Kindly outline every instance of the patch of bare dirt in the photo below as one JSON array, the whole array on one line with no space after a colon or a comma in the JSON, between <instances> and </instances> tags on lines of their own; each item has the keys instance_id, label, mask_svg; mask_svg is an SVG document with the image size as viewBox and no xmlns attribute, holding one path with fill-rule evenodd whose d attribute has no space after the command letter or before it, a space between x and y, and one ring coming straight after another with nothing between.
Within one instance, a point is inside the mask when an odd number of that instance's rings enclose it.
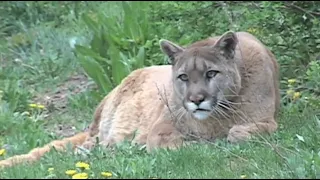
<instances>
[{"instance_id":1,"label":"patch of bare dirt","mask_svg":"<svg viewBox=\"0 0 320 180\"><path fill-rule=\"evenodd\" d=\"M57 89L58 90L53 92L48 90L46 93L39 95L36 96L34 100L36 102L45 105L48 109L49 111L62 110L66 108L68 101L68 96L76 95L77 94L81 93L86 90L91 89L95 89L96 87L94 83L89 81L87 76L83 74L78 74L72 76L67 80L59 85L58 85Z\"/></svg>"},{"instance_id":2,"label":"patch of bare dirt","mask_svg":"<svg viewBox=\"0 0 320 180\"><path fill-rule=\"evenodd\" d=\"M57 136L68 137L72 136L76 134L76 128L73 126L69 125L57 124L59 125L55 126L53 130Z\"/></svg>"},{"instance_id":3,"label":"patch of bare dirt","mask_svg":"<svg viewBox=\"0 0 320 180\"><path fill-rule=\"evenodd\" d=\"M95 89L98 87L94 83L90 81L86 75L82 74L74 74L64 82L59 85L58 86L55 91L49 90L43 94L39 94L34 98L34 102L41 104L45 106L47 110L45 116L47 118L54 112L59 112L59 114L66 113L66 109L68 102L68 97L74 95L81 93L89 89ZM51 132L55 132L56 135L66 137L72 136L76 133L76 129L74 126L63 124L57 124L53 127L46 127L47 131Z\"/></svg>"}]
</instances>

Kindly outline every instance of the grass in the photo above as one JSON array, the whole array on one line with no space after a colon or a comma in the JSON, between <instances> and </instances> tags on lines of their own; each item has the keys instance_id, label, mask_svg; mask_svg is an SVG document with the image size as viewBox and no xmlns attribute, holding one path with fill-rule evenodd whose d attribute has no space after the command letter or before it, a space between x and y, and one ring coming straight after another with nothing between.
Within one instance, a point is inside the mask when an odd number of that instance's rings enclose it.
<instances>
[{"instance_id":1,"label":"grass","mask_svg":"<svg viewBox=\"0 0 320 180\"><path fill-rule=\"evenodd\" d=\"M250 142L234 145L227 143L225 139L221 139L214 143L199 143L174 151L168 151L163 149L148 155L143 147L137 146L131 146L129 142L125 142L114 149L106 149L96 148L87 157L76 155L71 152L60 152L52 151L47 154L39 161L31 165L22 164L14 167L0 170L0 178L72 178L64 172L72 169L80 171L75 165L79 161L90 164L90 170L80 170L87 172L90 178L107 178L102 176L100 172L111 172L113 178L320 178L320 129L319 110L308 105L302 98L293 102L288 102L285 97L286 83L282 83L282 105L279 117L279 130L271 136L257 137ZM68 14L66 18L70 22L55 28L48 23L39 23L33 26L21 28L20 32L24 38L31 39L23 45L23 39L14 35L3 37L0 46L0 88L1 92L0 105L0 147L5 148L7 153L0 157L1 160L14 155L26 153L33 148L41 146L53 140L62 138L68 134L82 131L90 124L94 110L103 95L95 90L95 84L92 79L81 76L73 81L69 79L86 74L77 60L69 43L74 36L83 44L89 44L91 35L83 21ZM178 5L179 11L173 11L174 2L163 3L152 3L153 12L150 16L156 19L154 23L162 37L179 41L185 44L213 34L218 34L228 29L217 18L210 21L202 20L197 26L208 27L213 22L217 30L205 29L202 34L193 30L189 26L195 22L192 16L187 16L196 5L189 3L185 5ZM293 67L297 70L296 63L288 69L289 57L305 58L307 53L298 51L292 54L278 47L264 28L264 33L258 35L273 49L282 66L282 81L295 75L285 73ZM244 30L268 16L268 12L263 11L250 14L251 21L242 24L239 30ZM93 4L85 8L112 13L118 13L112 8L114 4L103 3ZM162 57L155 37L154 49L147 51L147 57L162 62ZM182 21L171 20L163 15L164 21L160 24L157 14L161 9L173 17L184 18L188 21L184 27ZM33 108L28 105L32 103L42 103L46 109ZM271 30L274 36L280 35L284 32ZM199 17L205 16L207 12L205 8ZM272 6L265 2L264 6ZM228 8L238 8L237 5ZM55 168L49 172L48 168ZM301 47L295 44L295 48ZM274 13L270 10L269 15ZM307 66L298 66L304 68Z\"/></svg>"},{"instance_id":2,"label":"grass","mask_svg":"<svg viewBox=\"0 0 320 180\"><path fill-rule=\"evenodd\" d=\"M159 178L240 178L245 176L247 178L293 178L316 177L320 174L310 174L309 170L316 159L318 162L320 157L307 157L314 153L318 156L319 146L319 136L318 129L320 128L313 113L306 110L299 115L288 112L283 112L280 121L280 127L277 133L270 137L266 137L268 141L258 138L251 142L235 145L228 144L225 140L220 140L214 144L200 143L174 151L160 150L152 154L147 154L143 147L132 146L126 141L114 150L96 148L88 157L78 156L70 152L60 152L52 151L44 156L42 159L31 166L19 165L15 167L3 170L1 173L1 178L43 178L47 177L70 178L65 174L65 170L74 169L77 162L87 162L90 166L90 170L84 170L93 178L98 178L102 177L100 173L106 171L111 172L114 178L150 178L154 177ZM5 142L15 142L14 151L8 154L8 156L15 154L25 153L33 147L46 143L58 137L50 137L49 134L40 129L44 127L33 122L28 125L29 129L20 129L20 132L5 139ZM88 120L75 115L76 110L70 110L70 115L77 118L77 122L89 121ZM71 118L69 114L68 118L58 117L61 120L67 120ZM54 171L50 173L47 170L53 166ZM26 125L20 124L21 128ZM298 138L298 134L303 140ZM32 133L31 129L35 129Z\"/></svg>"}]
</instances>

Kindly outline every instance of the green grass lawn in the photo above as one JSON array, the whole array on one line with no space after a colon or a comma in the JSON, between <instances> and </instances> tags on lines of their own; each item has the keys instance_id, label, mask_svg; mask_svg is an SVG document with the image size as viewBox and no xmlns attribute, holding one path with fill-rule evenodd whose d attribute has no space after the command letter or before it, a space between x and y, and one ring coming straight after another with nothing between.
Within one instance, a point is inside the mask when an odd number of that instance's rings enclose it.
<instances>
[{"instance_id":1,"label":"green grass lawn","mask_svg":"<svg viewBox=\"0 0 320 180\"><path fill-rule=\"evenodd\" d=\"M131 146L129 142L125 142L114 149L102 149L98 147L86 156L73 154L72 152L49 152L39 161L31 165L25 164L0 170L0 178L72 178L65 171L72 170L87 172L89 178L320 178L320 103L319 99L320 85L319 80L320 65L315 61L320 45L320 35L317 30L320 26L320 22L308 16L313 25L306 25L281 11L278 3L261 3L264 9L260 10L236 3L227 5L224 9L210 2L201 5L193 3L160 2L151 4L147 12L150 37L140 35L148 40L145 46L145 65L161 64L163 59L158 43L159 38L166 38L184 44L224 32L230 28L227 12L232 11L238 19L235 30L251 31L266 44L275 54L281 66L281 80L282 103L278 131L270 136L256 137L251 141L239 144L228 144L224 138L214 143L200 142L174 151L160 150L151 154L147 154L144 147ZM80 64L70 44L73 38L77 38L77 42L85 46L91 43L92 29L80 18L75 18L73 13L55 12L56 3L48 7L48 13L60 13L65 23L55 28L56 20L48 21L42 20L32 26L19 27L19 31L10 35L1 35L0 52L0 149L5 149L6 153L0 156L0 160L16 155L26 153L36 147L42 146L53 140L62 138L84 130L91 122L93 113L97 105L106 92L99 91L100 85L93 77L87 77L87 69ZM81 12L95 17L100 12L114 18L120 16L119 6L111 3L85 5ZM300 98L294 101L285 94L288 89L302 92ZM80 169L75 167L78 162L89 163L90 169ZM129 46L125 43L118 49L129 57L126 53ZM293 86L287 83L288 77L297 81ZM112 177L103 177L102 172L112 172ZM38 103L45 107L41 108L29 106ZM133 44L132 49L141 47ZM4 28L0 27L0 31L5 32ZM118 33L117 38L122 39ZM102 49L108 47L101 45Z\"/></svg>"},{"instance_id":2,"label":"green grass lawn","mask_svg":"<svg viewBox=\"0 0 320 180\"><path fill-rule=\"evenodd\" d=\"M71 170L75 170L82 171L74 166L78 162L84 162L90 164L90 170L83 170L89 174L89 178L98 178L103 177L100 172L111 172L114 178L231 178L292 178L319 177L319 167L316 166L320 159L318 154L319 150L319 131L320 127L313 113L307 110L303 112L290 112L290 110L285 110L282 114L280 120L280 127L277 133L271 136L262 138L256 138L249 142L236 145L232 145L227 143L222 139L213 144L204 143L200 143L174 151L161 150L148 155L143 147L132 146L126 141L114 150L96 148L87 156L76 155L71 152L60 152L52 151L44 156L40 161L30 165L26 165L22 164L14 167L2 170L1 174L1 178L47 178L51 177L64 178L71 178L71 176L66 175L64 171ZM35 122L29 122L27 126L23 124L18 125L17 129L14 134L4 137L4 142L12 142L13 150L6 155L25 153L33 147L41 145L48 142L54 138L44 131L44 127ZM56 116L58 120L65 124L73 124L77 121L80 126L87 123L89 120L81 117L80 112L74 109L69 110L70 115L64 116ZM55 168L52 172L48 172L48 168ZM68 121L72 118L77 118L76 121ZM84 114L89 113L90 109L82 113ZM12 117L10 121L15 121Z\"/></svg>"}]
</instances>

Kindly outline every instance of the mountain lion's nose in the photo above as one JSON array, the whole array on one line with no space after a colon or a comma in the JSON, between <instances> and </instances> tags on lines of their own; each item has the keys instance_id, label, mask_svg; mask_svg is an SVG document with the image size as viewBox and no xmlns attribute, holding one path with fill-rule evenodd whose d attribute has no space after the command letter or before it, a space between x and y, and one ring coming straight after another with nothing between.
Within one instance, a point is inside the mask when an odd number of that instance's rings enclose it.
<instances>
[{"instance_id":1,"label":"mountain lion's nose","mask_svg":"<svg viewBox=\"0 0 320 180\"><path fill-rule=\"evenodd\" d=\"M204 95L200 94L196 95L191 95L189 98L189 100L197 105L198 105L202 102L203 102L205 98L204 99Z\"/></svg>"}]
</instances>

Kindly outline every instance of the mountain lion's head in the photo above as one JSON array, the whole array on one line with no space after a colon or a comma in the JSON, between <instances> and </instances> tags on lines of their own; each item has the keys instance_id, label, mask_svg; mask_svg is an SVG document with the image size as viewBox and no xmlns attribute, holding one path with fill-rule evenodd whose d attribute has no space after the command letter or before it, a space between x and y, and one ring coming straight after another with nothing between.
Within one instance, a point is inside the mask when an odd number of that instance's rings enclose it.
<instances>
[{"instance_id":1,"label":"mountain lion's head","mask_svg":"<svg viewBox=\"0 0 320 180\"><path fill-rule=\"evenodd\" d=\"M161 40L160 45L162 50L169 58L173 67L173 71L172 76L175 95L178 101L187 111L191 113L194 118L198 120L205 120L212 116L219 113L221 107L226 107L231 100L239 93L241 85L241 77L238 71L235 58L235 51L238 41L235 33L231 32L227 32L215 41L204 43L200 43L184 48L167 40Z\"/></svg>"}]
</instances>

